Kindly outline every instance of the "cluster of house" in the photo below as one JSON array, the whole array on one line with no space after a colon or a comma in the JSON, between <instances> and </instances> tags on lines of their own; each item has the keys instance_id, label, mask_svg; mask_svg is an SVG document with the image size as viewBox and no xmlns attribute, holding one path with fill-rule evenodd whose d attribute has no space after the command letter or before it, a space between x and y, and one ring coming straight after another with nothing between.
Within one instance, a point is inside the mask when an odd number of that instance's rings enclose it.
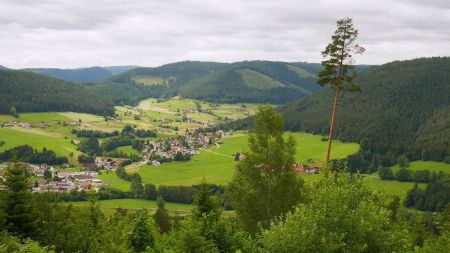
<instances>
[{"instance_id":1,"label":"cluster of house","mask_svg":"<svg viewBox=\"0 0 450 253\"><path fill-rule=\"evenodd\" d=\"M34 127L36 126L32 124L27 122L13 121L11 122L3 122L0 126L3 127L13 127L30 128ZM43 122L39 124L40 129L41 128L45 128L47 125Z\"/></svg>"},{"instance_id":2,"label":"cluster of house","mask_svg":"<svg viewBox=\"0 0 450 253\"><path fill-rule=\"evenodd\" d=\"M315 163L313 164L306 165L300 164L295 164L293 165L293 169L296 173L301 174L315 174L319 173L321 167L320 164Z\"/></svg>"},{"instance_id":3,"label":"cluster of house","mask_svg":"<svg viewBox=\"0 0 450 253\"><path fill-rule=\"evenodd\" d=\"M152 160L152 158L155 155L161 158L169 159L173 159L176 154L179 153L184 154L195 155L199 154L199 151L195 149L193 145L188 144L183 146L179 139L173 139L169 141L148 141L147 147L144 151L144 161L154 166L159 166L160 162L157 160Z\"/></svg>"},{"instance_id":4,"label":"cluster of house","mask_svg":"<svg viewBox=\"0 0 450 253\"><path fill-rule=\"evenodd\" d=\"M34 192L50 191L57 192L69 192L74 190L81 191L91 191L89 190L97 191L101 188L103 183L102 180L96 178L97 174L96 172L61 172L55 171L53 179L49 180L43 178L36 181L32 188L33 193Z\"/></svg>"},{"instance_id":5,"label":"cluster of house","mask_svg":"<svg viewBox=\"0 0 450 253\"><path fill-rule=\"evenodd\" d=\"M103 184L102 180L96 178L98 174L92 171L74 172L62 172L53 166L49 166L46 164L37 165L26 163L20 163L20 166L28 168L28 173L39 179L34 181L30 180L29 183L33 192L42 192L46 191L59 192L69 192L74 190L81 191L83 190L88 191L99 191ZM4 181L3 175L5 169L9 166L5 165L0 165L0 181Z\"/></svg>"},{"instance_id":6,"label":"cluster of house","mask_svg":"<svg viewBox=\"0 0 450 253\"><path fill-rule=\"evenodd\" d=\"M83 168L88 171L95 171L106 170L113 171L122 166L123 163L129 160L130 159L124 158L119 158L115 160L114 160L109 157L96 157L95 162L93 163L89 163L83 164Z\"/></svg>"},{"instance_id":7,"label":"cluster of house","mask_svg":"<svg viewBox=\"0 0 450 253\"><path fill-rule=\"evenodd\" d=\"M147 143L147 147L144 151L144 161L147 161L148 164L155 166L160 166L160 161L150 159L155 155L161 158L173 159L175 155L179 153L184 154L188 154L192 156L200 154L199 148L208 148L211 144L220 139L226 135L224 131L220 130L214 132L200 133L195 135L189 134L186 136L184 142L177 138L167 141L150 141Z\"/></svg>"}]
</instances>

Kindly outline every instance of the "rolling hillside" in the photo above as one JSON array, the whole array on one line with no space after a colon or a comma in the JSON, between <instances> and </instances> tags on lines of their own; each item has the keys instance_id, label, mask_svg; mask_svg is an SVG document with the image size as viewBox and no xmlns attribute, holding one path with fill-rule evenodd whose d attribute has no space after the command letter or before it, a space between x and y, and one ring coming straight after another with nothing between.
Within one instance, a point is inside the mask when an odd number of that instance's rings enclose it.
<instances>
[{"instance_id":1,"label":"rolling hillside","mask_svg":"<svg viewBox=\"0 0 450 253\"><path fill-rule=\"evenodd\" d=\"M200 99L217 102L259 102L284 103L293 99L307 95L320 89L315 83L315 75L318 69L317 64L299 63L292 63L261 61L247 61L228 64L223 63L185 61L154 68L136 68L116 76L111 77L109 81L117 83L130 83L145 86L155 86L159 87L152 97L180 95L184 97ZM309 66L310 71L306 70L300 65Z\"/></svg>"},{"instance_id":2,"label":"rolling hillside","mask_svg":"<svg viewBox=\"0 0 450 253\"><path fill-rule=\"evenodd\" d=\"M257 61L250 61L230 64L220 70L202 78L194 79L180 89L179 95L186 97L206 100L210 101L231 102L257 102L282 104L292 100L313 93L321 88L315 84L315 74L296 66L281 62Z\"/></svg>"},{"instance_id":3,"label":"rolling hillside","mask_svg":"<svg viewBox=\"0 0 450 253\"><path fill-rule=\"evenodd\" d=\"M355 141L360 143L362 151L351 159L355 167L370 167L374 169L379 166L387 166L395 163L398 156L404 154L411 160L433 160L437 161L450 160L450 141L448 137L450 133L450 57L442 58L424 58L407 61L397 61L372 68L360 74L354 81L362 87L362 92L358 94L344 94L338 110L336 130L336 138L345 141ZM289 104L282 109L284 114L287 128L291 130L301 130L313 133L327 134L329 130L329 122L332 104L333 90L327 89Z\"/></svg>"}]
</instances>

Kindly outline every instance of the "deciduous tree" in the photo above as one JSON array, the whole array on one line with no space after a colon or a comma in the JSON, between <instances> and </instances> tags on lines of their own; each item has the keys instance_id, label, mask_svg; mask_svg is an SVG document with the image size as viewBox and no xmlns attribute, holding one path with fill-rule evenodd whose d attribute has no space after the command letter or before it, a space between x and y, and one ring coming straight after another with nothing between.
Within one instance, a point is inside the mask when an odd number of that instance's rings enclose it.
<instances>
[{"instance_id":1,"label":"deciduous tree","mask_svg":"<svg viewBox=\"0 0 450 253\"><path fill-rule=\"evenodd\" d=\"M267 228L273 218L284 214L291 210L295 204L299 203L303 198L302 190L303 188L303 182L297 178L292 168L294 161L295 150L296 143L291 135L286 141L283 137L283 121L281 116L272 106L259 106L254 121L254 134L250 135L249 140L249 152L244 153L245 158L238 163L236 167L234 176L229 186L228 191L233 203L233 207L246 230L251 233L256 233L260 226Z\"/></svg>"}]
</instances>

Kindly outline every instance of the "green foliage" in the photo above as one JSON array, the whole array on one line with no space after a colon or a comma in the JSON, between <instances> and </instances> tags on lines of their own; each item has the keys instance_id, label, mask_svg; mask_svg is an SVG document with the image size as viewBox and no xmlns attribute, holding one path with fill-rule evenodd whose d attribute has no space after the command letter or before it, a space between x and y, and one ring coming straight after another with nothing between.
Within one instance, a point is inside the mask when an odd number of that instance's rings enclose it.
<instances>
[{"instance_id":1,"label":"green foliage","mask_svg":"<svg viewBox=\"0 0 450 253\"><path fill-rule=\"evenodd\" d=\"M171 226L168 213L166 209L165 208L165 202L163 198L159 197L157 199L157 205L158 207L155 213L153 218L154 218L156 224L159 228L160 233L166 233L170 231L171 227Z\"/></svg>"},{"instance_id":2,"label":"green foliage","mask_svg":"<svg viewBox=\"0 0 450 253\"><path fill-rule=\"evenodd\" d=\"M434 239L432 239L427 241L422 248L416 248L415 252L418 253L445 253L450 252L450 233L448 232Z\"/></svg>"},{"instance_id":3,"label":"green foliage","mask_svg":"<svg viewBox=\"0 0 450 253\"><path fill-rule=\"evenodd\" d=\"M17 111L15 107L11 107L9 110L9 114L14 117L15 117L19 116L17 115Z\"/></svg>"},{"instance_id":4,"label":"green foliage","mask_svg":"<svg viewBox=\"0 0 450 253\"><path fill-rule=\"evenodd\" d=\"M4 233L0 233L0 252L3 253L8 253L12 252L17 253L54 253L55 251L48 247L41 247L38 242L34 241L30 239L25 239L21 240L21 238L15 236L9 235L3 232Z\"/></svg>"},{"instance_id":5,"label":"green foliage","mask_svg":"<svg viewBox=\"0 0 450 253\"><path fill-rule=\"evenodd\" d=\"M78 145L78 147L79 151L80 151L87 154L87 155L92 156L101 155L102 151L99 143L97 139L93 138L87 138L89 139L82 140Z\"/></svg>"},{"instance_id":6,"label":"green foliage","mask_svg":"<svg viewBox=\"0 0 450 253\"><path fill-rule=\"evenodd\" d=\"M237 164L234 177L228 188L229 195L232 199L233 206L236 211L238 217L243 224L246 230L251 233L256 233L259 226L267 228L271 219L283 215L292 209L294 205L298 203L304 198L302 191L304 183L297 178L292 169L292 164L294 163L295 147L295 140L290 136L286 142L283 137L283 124L281 116L270 106L259 106L255 119L255 123L254 134L249 137L249 145L250 151L245 153L245 158Z\"/></svg>"},{"instance_id":7,"label":"green foliage","mask_svg":"<svg viewBox=\"0 0 450 253\"><path fill-rule=\"evenodd\" d=\"M390 167L382 167L378 169L378 173L379 177L383 180L391 180L395 179L393 171Z\"/></svg>"},{"instance_id":8,"label":"green foliage","mask_svg":"<svg viewBox=\"0 0 450 253\"><path fill-rule=\"evenodd\" d=\"M57 157L54 151L44 148L41 153L39 152L28 145L22 145L6 150L2 153L0 153L0 161L19 162L24 162L36 164L40 164L45 163L50 165L54 165L61 164L69 162L68 161L67 157Z\"/></svg>"},{"instance_id":9,"label":"green foliage","mask_svg":"<svg viewBox=\"0 0 450 253\"><path fill-rule=\"evenodd\" d=\"M328 178L322 177L311 189L309 202L298 205L294 212L287 214L286 219L274 222L270 228L262 232L260 240L263 247L263 252L387 252L407 252L413 249L406 230L390 224L390 213L382 205L380 200L364 187L360 179L343 175L335 174L335 177Z\"/></svg>"},{"instance_id":10,"label":"green foliage","mask_svg":"<svg viewBox=\"0 0 450 253\"><path fill-rule=\"evenodd\" d=\"M440 174L433 173L429 182L424 190L420 189L417 184L407 193L407 197L404 204L407 207L413 207L419 210L428 211L443 211L445 207L450 201L450 183L449 176L441 172Z\"/></svg>"},{"instance_id":11,"label":"green foliage","mask_svg":"<svg viewBox=\"0 0 450 253\"><path fill-rule=\"evenodd\" d=\"M405 168L409 167L409 162L408 158L404 155L402 155L397 158L397 162L401 168Z\"/></svg>"},{"instance_id":12,"label":"green foliage","mask_svg":"<svg viewBox=\"0 0 450 253\"><path fill-rule=\"evenodd\" d=\"M134 225L132 230L128 236L128 244L131 250L136 253L141 252L145 252L150 249L154 249L155 245L155 239L153 236L150 226L148 213L144 210L137 213L135 219Z\"/></svg>"},{"instance_id":13,"label":"green foliage","mask_svg":"<svg viewBox=\"0 0 450 253\"><path fill-rule=\"evenodd\" d=\"M218 200L215 196L213 196L211 191L205 181L203 181L197 188L196 192L193 198L193 206L194 204L193 216L198 219L205 215L211 214L220 215L221 213L220 206Z\"/></svg>"},{"instance_id":14,"label":"green foliage","mask_svg":"<svg viewBox=\"0 0 450 253\"><path fill-rule=\"evenodd\" d=\"M143 198L145 199L152 200L156 200L157 198L158 191L157 190L156 185L152 184L146 184L144 185L144 189Z\"/></svg>"},{"instance_id":15,"label":"green foliage","mask_svg":"<svg viewBox=\"0 0 450 253\"><path fill-rule=\"evenodd\" d=\"M131 191L135 198L141 198L143 195L144 191L144 187L142 183L142 180L139 174L133 174L131 183L130 190Z\"/></svg>"},{"instance_id":16,"label":"green foliage","mask_svg":"<svg viewBox=\"0 0 450 253\"><path fill-rule=\"evenodd\" d=\"M327 59L322 62L323 69L318 73L318 83L321 85L329 85L338 92L341 91L354 91L360 89L352 83L354 66L352 54L356 53L359 54L364 52L364 48L355 43L355 41L358 35L358 31L353 26L352 19L348 18L344 18L337 21L337 28L332 38L332 42L326 46L325 50L322 52L322 56Z\"/></svg>"},{"instance_id":17,"label":"green foliage","mask_svg":"<svg viewBox=\"0 0 450 253\"><path fill-rule=\"evenodd\" d=\"M52 178L52 174L50 170L46 169L44 172L44 178L48 180L50 180Z\"/></svg>"},{"instance_id":18,"label":"green foliage","mask_svg":"<svg viewBox=\"0 0 450 253\"><path fill-rule=\"evenodd\" d=\"M5 174L5 180L4 185L7 191L4 197L4 208L6 229L10 232L25 237L34 235L36 229L34 209L31 204L31 195L28 189L27 181L29 177L27 169L19 165L15 165L6 169Z\"/></svg>"}]
</instances>

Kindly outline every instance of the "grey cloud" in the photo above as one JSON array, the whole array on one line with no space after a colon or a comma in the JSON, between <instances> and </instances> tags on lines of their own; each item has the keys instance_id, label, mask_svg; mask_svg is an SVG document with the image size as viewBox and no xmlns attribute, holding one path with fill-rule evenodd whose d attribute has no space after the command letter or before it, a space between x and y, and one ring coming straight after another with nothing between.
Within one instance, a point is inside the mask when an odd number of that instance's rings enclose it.
<instances>
[{"instance_id":1,"label":"grey cloud","mask_svg":"<svg viewBox=\"0 0 450 253\"><path fill-rule=\"evenodd\" d=\"M337 19L347 16L354 18L354 23L360 31L360 40L367 50L364 55L356 57L357 63L382 63L398 59L408 59L423 56L448 55L450 51L450 35L447 31L450 26L450 10L447 1L393 0L322 0L316 1L284 0L280 1L260 0L230 0L226 1L212 0L175 0L171 1L143 0L120 1L114 0L23 0L1 0L0 7L0 64L12 67L74 67L100 65L136 64L147 66L155 66L179 60L204 60L225 62L261 59L291 61L321 61L320 52L329 41Z\"/></svg>"}]
</instances>

